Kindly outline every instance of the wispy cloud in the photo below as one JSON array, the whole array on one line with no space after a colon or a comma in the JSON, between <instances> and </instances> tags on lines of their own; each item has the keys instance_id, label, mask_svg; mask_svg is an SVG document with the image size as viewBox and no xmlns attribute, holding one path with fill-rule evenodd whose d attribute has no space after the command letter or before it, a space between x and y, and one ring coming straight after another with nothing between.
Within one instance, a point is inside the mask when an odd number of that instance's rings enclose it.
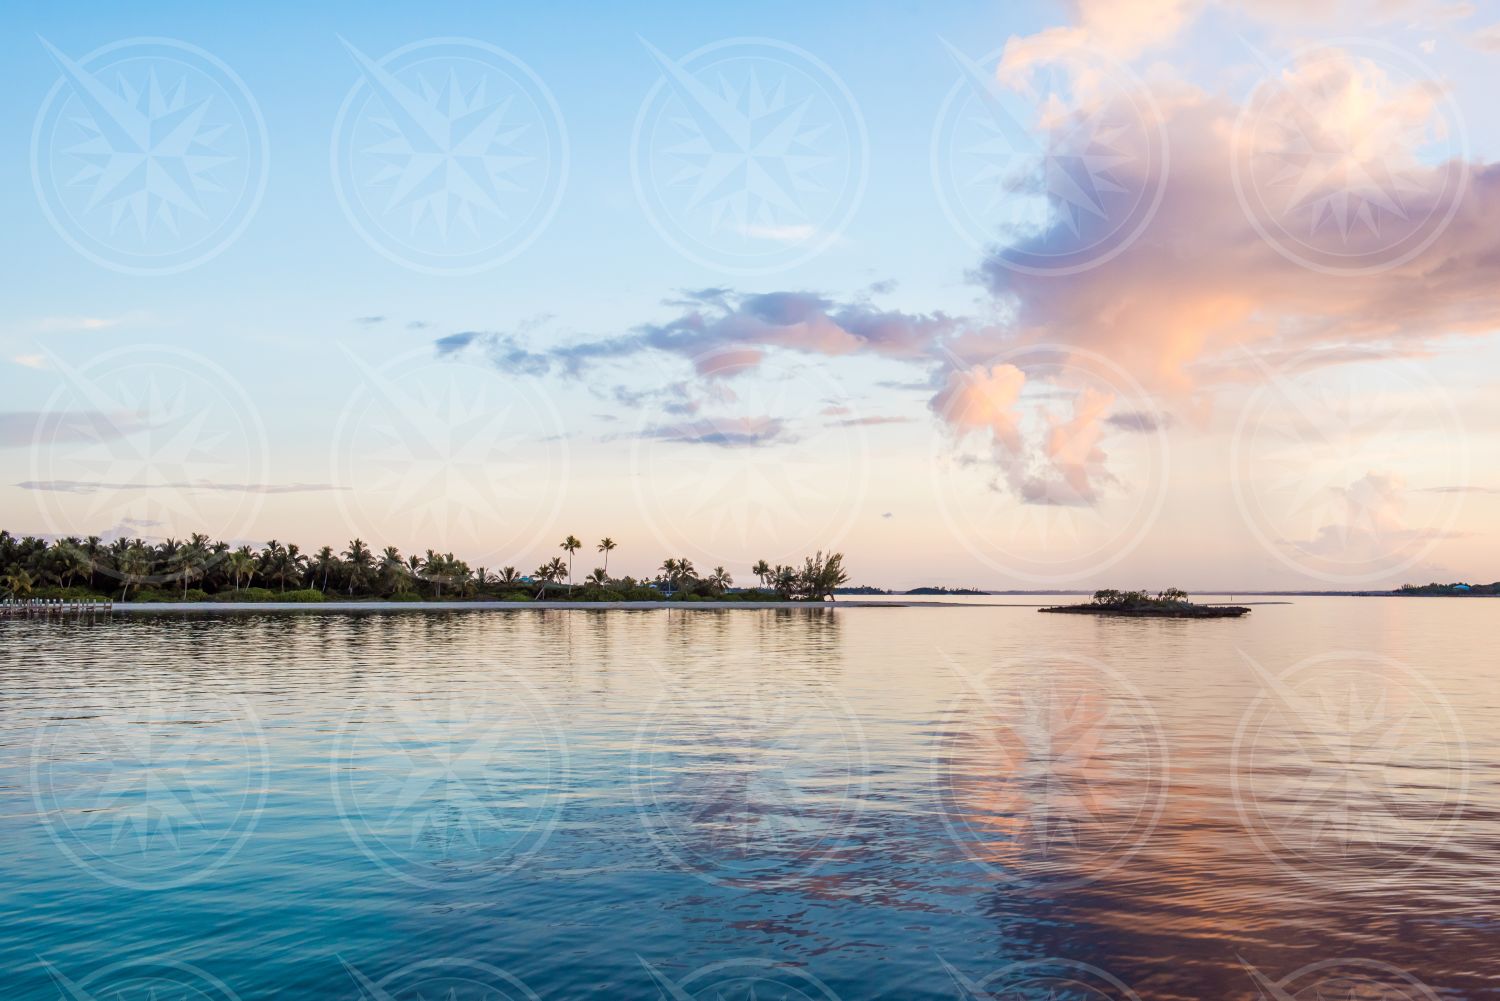
<instances>
[{"instance_id":1,"label":"wispy cloud","mask_svg":"<svg viewBox=\"0 0 1500 1001\"><path fill-rule=\"evenodd\" d=\"M110 413L86 411L50 412L23 411L0 413L0 447L23 447L42 441L51 444L115 440L150 428L151 424L144 413Z\"/></svg>"},{"instance_id":2,"label":"wispy cloud","mask_svg":"<svg viewBox=\"0 0 1500 1001\"><path fill-rule=\"evenodd\" d=\"M652 427L641 432L640 437L688 445L709 445L725 448L745 448L789 443L796 440L783 420L774 416L702 419Z\"/></svg>"},{"instance_id":3,"label":"wispy cloud","mask_svg":"<svg viewBox=\"0 0 1500 1001\"><path fill-rule=\"evenodd\" d=\"M84 480L50 480L46 481L23 481L15 485L28 490L77 494L89 494L106 491L113 492L143 490L175 490L272 495L342 491L350 488L329 484L304 483L274 484L223 483L200 480L155 483L151 484Z\"/></svg>"}]
</instances>

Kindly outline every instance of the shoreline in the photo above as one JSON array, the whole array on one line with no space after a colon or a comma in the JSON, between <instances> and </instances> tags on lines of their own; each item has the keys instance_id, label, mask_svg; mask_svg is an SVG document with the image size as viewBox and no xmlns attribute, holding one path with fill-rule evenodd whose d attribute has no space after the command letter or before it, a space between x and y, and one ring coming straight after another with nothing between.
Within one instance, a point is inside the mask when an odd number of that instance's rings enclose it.
<instances>
[{"instance_id":1,"label":"shoreline","mask_svg":"<svg viewBox=\"0 0 1500 1001\"><path fill-rule=\"evenodd\" d=\"M763 610L774 609L809 610L855 607L911 608L915 603L856 601L822 602L779 602L719 601L684 602L670 601L540 601L518 602L492 601L435 601L413 602L373 601L326 601L322 602L180 602L114 603L111 611L134 613L171 612L249 612L262 611L333 612L448 611L476 610L489 611L559 610L706 610L737 609ZM953 603L920 603L941 607L977 607Z\"/></svg>"}]
</instances>

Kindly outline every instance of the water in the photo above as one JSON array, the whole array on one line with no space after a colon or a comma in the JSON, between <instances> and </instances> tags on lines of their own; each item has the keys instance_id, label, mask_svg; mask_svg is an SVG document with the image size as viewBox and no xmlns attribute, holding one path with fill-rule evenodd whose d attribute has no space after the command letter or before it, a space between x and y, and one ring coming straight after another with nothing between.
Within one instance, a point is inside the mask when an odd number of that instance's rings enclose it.
<instances>
[{"instance_id":1,"label":"water","mask_svg":"<svg viewBox=\"0 0 1500 1001\"><path fill-rule=\"evenodd\" d=\"M1079 620L1010 607L777 610L123 616L95 623L0 623L0 962L7 998L446 998L814 998L1399 998L1500 997L1500 687L1494 672L1500 605L1483 600L1317 598L1266 606L1237 621Z\"/></svg>"}]
</instances>

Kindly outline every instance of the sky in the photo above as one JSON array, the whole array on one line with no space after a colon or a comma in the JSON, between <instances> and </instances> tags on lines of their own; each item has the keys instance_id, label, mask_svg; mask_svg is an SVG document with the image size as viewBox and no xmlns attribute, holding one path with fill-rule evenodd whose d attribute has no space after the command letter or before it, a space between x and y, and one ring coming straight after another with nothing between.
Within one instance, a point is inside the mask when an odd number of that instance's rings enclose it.
<instances>
[{"instance_id":1,"label":"sky","mask_svg":"<svg viewBox=\"0 0 1500 1001\"><path fill-rule=\"evenodd\" d=\"M1498 577L1500 294L1500 3L1441 0L1079 0L1075 3L874 3L429 5L377 12L356 4L15 8L0 47L4 285L0 330L0 524L14 534L185 537L450 550L473 566L529 568L553 556L563 535L617 540L611 572L645 574L673 555L747 579L753 561L790 562L819 549L844 551L854 583L1032 588L1345 589Z\"/></svg>"}]
</instances>

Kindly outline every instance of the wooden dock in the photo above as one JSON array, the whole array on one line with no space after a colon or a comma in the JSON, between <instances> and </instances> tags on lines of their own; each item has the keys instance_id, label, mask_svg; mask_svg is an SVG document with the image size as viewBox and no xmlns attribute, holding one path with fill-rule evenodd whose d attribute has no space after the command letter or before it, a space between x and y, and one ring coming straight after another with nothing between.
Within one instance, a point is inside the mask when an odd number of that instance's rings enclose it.
<instances>
[{"instance_id":1,"label":"wooden dock","mask_svg":"<svg viewBox=\"0 0 1500 1001\"><path fill-rule=\"evenodd\" d=\"M28 618L65 619L70 617L83 618L112 613L114 602L109 599L4 599L0 604L0 619Z\"/></svg>"}]
</instances>

